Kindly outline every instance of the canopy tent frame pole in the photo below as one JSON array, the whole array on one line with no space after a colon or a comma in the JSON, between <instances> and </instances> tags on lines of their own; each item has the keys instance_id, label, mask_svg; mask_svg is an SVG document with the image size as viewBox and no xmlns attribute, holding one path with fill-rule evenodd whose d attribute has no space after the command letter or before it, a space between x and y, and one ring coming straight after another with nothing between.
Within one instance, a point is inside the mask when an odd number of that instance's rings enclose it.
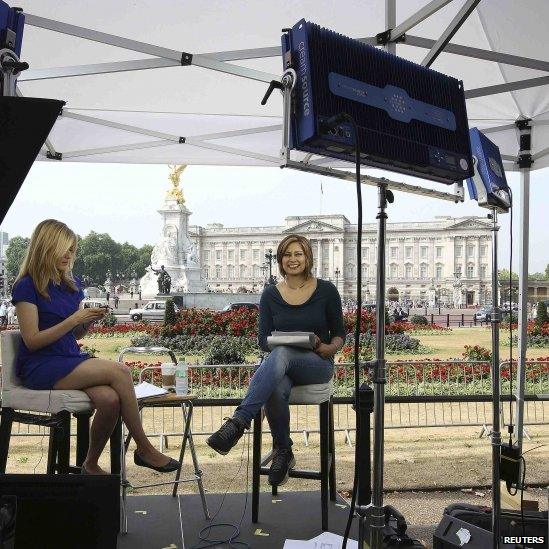
<instances>
[{"instance_id":1,"label":"canopy tent frame pole","mask_svg":"<svg viewBox=\"0 0 549 549\"><path fill-rule=\"evenodd\" d=\"M467 0L454 18L439 38L434 44L424 59L422 60L421 65L428 67L430 67L462 25L467 20L469 16L481 0Z\"/></svg>"},{"instance_id":2,"label":"canopy tent frame pole","mask_svg":"<svg viewBox=\"0 0 549 549\"><path fill-rule=\"evenodd\" d=\"M35 26L49 30L117 47L179 62L181 66L188 66L192 65L245 78L262 82L269 82L275 78L272 74L232 64L212 58L202 54L194 55L189 53L162 47L114 35L29 14L25 14L26 23Z\"/></svg>"},{"instance_id":3,"label":"canopy tent frame pole","mask_svg":"<svg viewBox=\"0 0 549 549\"><path fill-rule=\"evenodd\" d=\"M526 368L527 334L528 319L527 314L528 292L529 240L530 190L530 174L532 162L531 149L532 127L529 119L519 119L516 123L519 133L519 149L518 162L521 180L520 193L521 201L520 214L519 283L519 290L518 303L519 307L518 328L518 361L516 391L515 395L516 401L516 442L521 455L522 450L524 431L524 403Z\"/></svg>"}]
</instances>

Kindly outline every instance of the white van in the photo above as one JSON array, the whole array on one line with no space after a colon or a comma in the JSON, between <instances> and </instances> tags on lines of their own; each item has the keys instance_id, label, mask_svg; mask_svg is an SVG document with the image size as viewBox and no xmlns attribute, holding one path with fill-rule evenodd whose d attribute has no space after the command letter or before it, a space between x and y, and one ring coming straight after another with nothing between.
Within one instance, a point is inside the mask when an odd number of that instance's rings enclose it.
<instances>
[{"instance_id":1,"label":"white van","mask_svg":"<svg viewBox=\"0 0 549 549\"><path fill-rule=\"evenodd\" d=\"M131 320L138 321L143 319L152 320L163 320L165 312L166 306L166 301L152 301L147 303L144 307L138 308L130 309L129 313ZM175 312L179 312L178 306L174 304Z\"/></svg>"}]
</instances>

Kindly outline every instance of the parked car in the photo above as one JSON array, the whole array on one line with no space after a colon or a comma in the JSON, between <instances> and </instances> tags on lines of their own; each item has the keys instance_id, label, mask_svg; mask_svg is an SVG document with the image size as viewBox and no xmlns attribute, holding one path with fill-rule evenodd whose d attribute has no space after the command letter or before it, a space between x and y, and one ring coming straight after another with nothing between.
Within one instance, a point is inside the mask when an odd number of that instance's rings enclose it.
<instances>
[{"instance_id":1,"label":"parked car","mask_svg":"<svg viewBox=\"0 0 549 549\"><path fill-rule=\"evenodd\" d=\"M95 299L84 299L82 302L82 308L101 308L99 307L110 308L105 300Z\"/></svg>"},{"instance_id":2,"label":"parked car","mask_svg":"<svg viewBox=\"0 0 549 549\"><path fill-rule=\"evenodd\" d=\"M491 321L491 317L492 307L490 306L484 306L474 313L474 318L476 321L483 322L489 322Z\"/></svg>"},{"instance_id":3,"label":"parked car","mask_svg":"<svg viewBox=\"0 0 549 549\"><path fill-rule=\"evenodd\" d=\"M230 304L229 304L225 306L222 310L225 312L243 308L245 309L254 310L259 310L259 305L255 303L243 302L238 302Z\"/></svg>"},{"instance_id":4,"label":"parked car","mask_svg":"<svg viewBox=\"0 0 549 549\"><path fill-rule=\"evenodd\" d=\"M144 307L130 309L129 315L132 320L137 321L144 319L151 320L163 320L165 315L166 303L165 301L152 301L147 303ZM175 313L179 312L179 308L174 303Z\"/></svg>"}]
</instances>

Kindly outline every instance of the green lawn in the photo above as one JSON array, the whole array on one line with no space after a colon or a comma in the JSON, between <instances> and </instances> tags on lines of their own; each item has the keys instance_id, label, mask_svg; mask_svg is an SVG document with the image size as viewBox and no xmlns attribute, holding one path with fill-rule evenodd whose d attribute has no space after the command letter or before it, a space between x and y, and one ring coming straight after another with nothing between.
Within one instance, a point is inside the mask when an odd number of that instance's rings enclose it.
<instances>
[{"instance_id":1,"label":"green lawn","mask_svg":"<svg viewBox=\"0 0 549 549\"><path fill-rule=\"evenodd\" d=\"M391 354L386 357L390 360L395 359L403 359L416 360L422 358L437 358L442 359L461 358L465 345L479 345L488 349L491 349L491 333L490 328L478 327L470 328L456 328L440 334L430 335L412 335L421 340L421 345L429 349L428 354ZM117 360L119 351L125 347L130 346L130 337L113 337L111 338L87 338L83 340L84 345L97 349L99 357ZM549 356L549 347L544 348L533 348L527 350L527 357L534 358ZM135 359L147 362L154 360L163 360L162 355L134 355ZM509 353L509 347L502 344L500 348L500 356L502 360L508 359ZM500 342L506 342L508 338L508 331L502 330L500 334ZM187 360L193 362L200 357L186 356ZM512 355L516 358L519 350L514 347ZM129 360L130 355L126 355Z\"/></svg>"}]
</instances>

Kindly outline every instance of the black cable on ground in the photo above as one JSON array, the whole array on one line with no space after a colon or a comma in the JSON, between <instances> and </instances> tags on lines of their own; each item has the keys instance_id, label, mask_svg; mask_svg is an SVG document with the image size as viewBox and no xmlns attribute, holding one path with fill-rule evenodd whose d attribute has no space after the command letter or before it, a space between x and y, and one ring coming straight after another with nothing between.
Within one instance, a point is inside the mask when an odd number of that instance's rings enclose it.
<instances>
[{"instance_id":1,"label":"black cable on ground","mask_svg":"<svg viewBox=\"0 0 549 549\"><path fill-rule=\"evenodd\" d=\"M356 263L357 267L356 279L357 283L356 306L356 322L354 336L354 378L356 430L355 461L353 485L350 509L343 540L342 549L346 549L349 535L355 511L356 499L358 488L359 469L358 448L358 436L361 431L360 420L360 343L361 321L362 301L361 297L362 275L362 260L361 256L362 244L362 200L360 170L360 149L356 124L353 118L346 113L340 113L327 121L327 126L333 127L346 120L352 127L355 144L355 164L356 184L357 206L357 242L356 253L357 259Z\"/></svg>"},{"instance_id":2,"label":"black cable on ground","mask_svg":"<svg viewBox=\"0 0 549 549\"><path fill-rule=\"evenodd\" d=\"M225 544L232 548L242 547L245 549L251 549L250 545L245 542L235 540L241 533L241 525L247 508L248 498L249 471L250 455L250 436L247 432L247 444L244 444L242 449L240 463L237 471L227 487L220 504L219 508L209 520L209 524L200 530L198 534L199 542L189 548L192 549L205 549ZM238 525L230 523L222 523L212 524L222 509L227 495L231 486L239 474L244 462L244 450L247 446L246 483L246 495L244 508ZM220 539L211 539L210 536L212 529L221 527L227 528L233 528L233 532L227 537Z\"/></svg>"}]
</instances>

